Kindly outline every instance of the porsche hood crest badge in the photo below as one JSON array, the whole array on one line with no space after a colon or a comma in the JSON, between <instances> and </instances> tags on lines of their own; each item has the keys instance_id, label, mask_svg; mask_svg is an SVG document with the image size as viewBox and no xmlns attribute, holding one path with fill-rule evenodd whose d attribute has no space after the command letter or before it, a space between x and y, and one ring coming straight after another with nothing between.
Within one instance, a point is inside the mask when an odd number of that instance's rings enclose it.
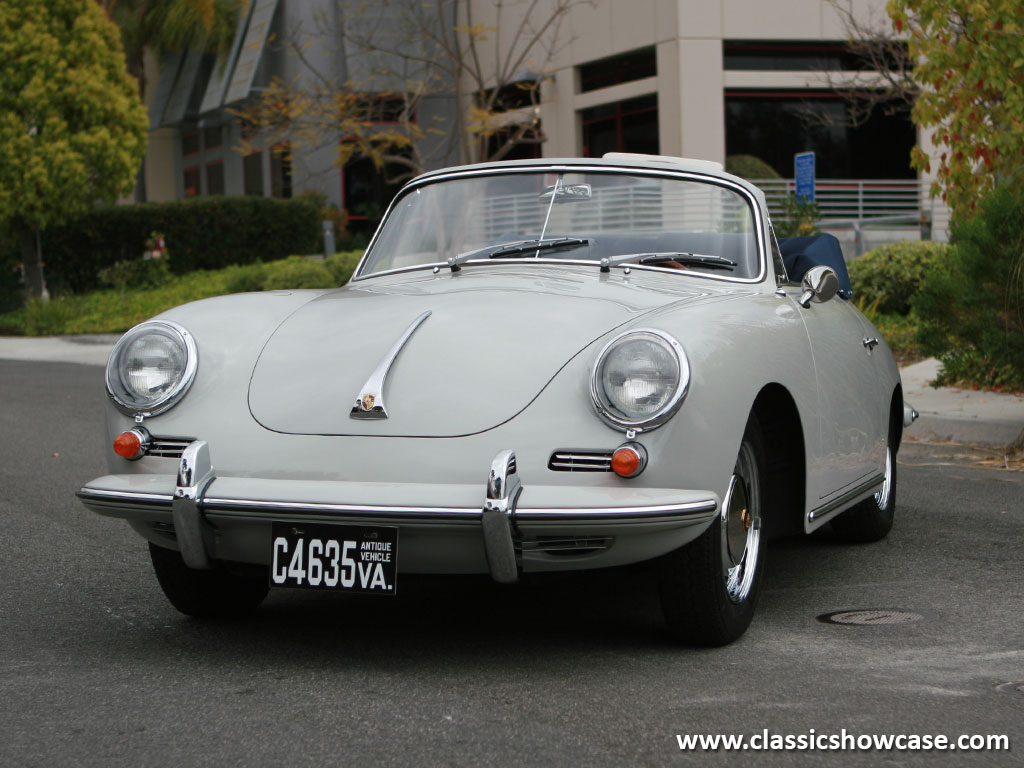
<instances>
[{"instance_id":1,"label":"porsche hood crest badge","mask_svg":"<svg viewBox=\"0 0 1024 768\"><path fill-rule=\"evenodd\" d=\"M417 329L432 313L428 310L416 318L404 332L381 361L362 388L361 393L350 412L350 417L360 419L387 419L388 415L383 396L385 380L392 365L409 339Z\"/></svg>"}]
</instances>

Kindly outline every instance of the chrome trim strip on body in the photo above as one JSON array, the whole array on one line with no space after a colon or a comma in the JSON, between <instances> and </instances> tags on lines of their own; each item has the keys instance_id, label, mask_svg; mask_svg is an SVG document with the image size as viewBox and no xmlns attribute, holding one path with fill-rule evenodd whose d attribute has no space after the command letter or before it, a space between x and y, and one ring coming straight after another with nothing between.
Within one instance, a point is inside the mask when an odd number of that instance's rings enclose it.
<instances>
[{"instance_id":1,"label":"chrome trim strip on body","mask_svg":"<svg viewBox=\"0 0 1024 768\"><path fill-rule=\"evenodd\" d=\"M268 501L212 497L207 496L199 503L203 511L226 513L251 510L304 512L371 517L382 517L423 521L450 519L479 520L483 509L476 507L383 506L340 504L335 503ZM515 519L524 522L543 521L629 520L633 519L645 521L662 518L683 518L714 513L718 507L717 499L709 498L703 500L674 504L589 508L516 508ZM76 495L84 501L115 504L120 503L126 506L147 502L159 506L171 506L172 495L98 489L85 486Z\"/></svg>"},{"instance_id":2,"label":"chrome trim strip on body","mask_svg":"<svg viewBox=\"0 0 1024 768\"><path fill-rule=\"evenodd\" d=\"M402 349L416 330L433 313L429 309L417 317L406 329L381 361L360 390L360 394L350 412L350 418L363 419L388 419L388 414L384 401L384 385L389 371Z\"/></svg>"},{"instance_id":3,"label":"chrome trim strip on body","mask_svg":"<svg viewBox=\"0 0 1024 768\"><path fill-rule=\"evenodd\" d=\"M883 485L885 481L885 474L878 474L843 494L838 498L819 507L809 512L807 516L809 522L815 522L830 513L854 500L858 497L870 492Z\"/></svg>"},{"instance_id":4,"label":"chrome trim strip on body","mask_svg":"<svg viewBox=\"0 0 1024 768\"><path fill-rule=\"evenodd\" d=\"M85 501L108 502L126 501L131 502L146 502L161 505L171 506L173 499L172 494L156 494L150 493L95 489L84 486L77 492L75 496Z\"/></svg>"},{"instance_id":5,"label":"chrome trim strip on body","mask_svg":"<svg viewBox=\"0 0 1024 768\"><path fill-rule=\"evenodd\" d=\"M691 171L660 169L625 165L549 164L539 163L529 165L504 167L491 165L485 168L430 172L409 182L393 199L353 273L351 282L393 274L447 266L447 262L436 262L366 274L361 272L394 208L406 194L422 186L445 180L512 173L536 173L540 171L551 173L584 172L647 176L691 180L718 185L740 193L750 204L757 236L759 270L756 276L749 278L739 278L640 265L623 265L636 268L656 270L726 282L751 284L763 282L767 276L767 253L765 249L765 226L762 211L754 194L736 182L713 175ZM599 260L581 261L588 265L599 266ZM546 260L530 259L526 263L538 263ZM494 264L488 259L480 262Z\"/></svg>"},{"instance_id":6,"label":"chrome trim strip on body","mask_svg":"<svg viewBox=\"0 0 1024 768\"><path fill-rule=\"evenodd\" d=\"M704 514L713 514L718 508L717 500L711 499L674 504L627 507L591 508L517 508L516 513L516 521L553 520L610 519L643 519L697 516Z\"/></svg>"}]
</instances>

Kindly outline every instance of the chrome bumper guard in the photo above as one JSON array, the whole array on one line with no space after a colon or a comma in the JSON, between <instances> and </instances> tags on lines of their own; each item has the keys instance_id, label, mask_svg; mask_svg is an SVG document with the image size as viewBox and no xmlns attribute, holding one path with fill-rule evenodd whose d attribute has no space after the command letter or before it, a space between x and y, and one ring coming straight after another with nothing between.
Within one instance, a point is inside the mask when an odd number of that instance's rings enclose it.
<instances>
[{"instance_id":1,"label":"chrome bumper guard","mask_svg":"<svg viewBox=\"0 0 1024 768\"><path fill-rule=\"evenodd\" d=\"M114 509L166 509L169 502L176 537L184 562L193 569L208 569L213 565L214 531L203 511L220 512L243 510L288 513L305 513L413 521L440 520L480 521L481 535L489 571L496 582L506 583L517 582L522 568L515 542L519 536L517 523L620 521L627 523L643 523L670 520L695 525L711 518L719 508L717 498L710 494L705 498L677 503L622 507L548 508L518 508L523 487L517 472L515 452L507 449L499 452L492 463L486 485L483 506L475 509L458 507L417 507L361 505L326 503L265 501L222 497L208 492L216 478L207 442L196 440L187 446L181 456L173 495L83 487L76 495L95 511Z\"/></svg>"}]
</instances>

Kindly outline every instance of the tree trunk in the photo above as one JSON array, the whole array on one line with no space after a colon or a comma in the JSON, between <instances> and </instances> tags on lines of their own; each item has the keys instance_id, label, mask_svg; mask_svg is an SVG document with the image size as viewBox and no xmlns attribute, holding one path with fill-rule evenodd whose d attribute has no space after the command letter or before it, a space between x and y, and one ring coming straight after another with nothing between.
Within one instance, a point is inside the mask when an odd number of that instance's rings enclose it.
<instances>
[{"instance_id":1,"label":"tree trunk","mask_svg":"<svg viewBox=\"0 0 1024 768\"><path fill-rule=\"evenodd\" d=\"M44 301L48 301L50 297L46 285L39 243L38 232L26 228L21 230L19 234L24 272L26 286L32 295Z\"/></svg>"}]
</instances>

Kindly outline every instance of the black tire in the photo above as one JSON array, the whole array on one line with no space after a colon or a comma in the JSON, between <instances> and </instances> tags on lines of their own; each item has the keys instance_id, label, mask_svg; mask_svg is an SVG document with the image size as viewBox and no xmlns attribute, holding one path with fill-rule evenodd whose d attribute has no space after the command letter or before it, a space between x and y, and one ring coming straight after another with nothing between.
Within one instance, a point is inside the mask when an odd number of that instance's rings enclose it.
<instances>
[{"instance_id":1,"label":"black tire","mask_svg":"<svg viewBox=\"0 0 1024 768\"><path fill-rule=\"evenodd\" d=\"M150 554L156 576L162 590L173 606L183 614L199 618L236 618L252 612L265 598L269 590L265 569L244 567L250 569L249 573L237 573L230 571L223 565L207 570L192 569L186 566L179 552L149 543Z\"/></svg>"},{"instance_id":2,"label":"black tire","mask_svg":"<svg viewBox=\"0 0 1024 768\"><path fill-rule=\"evenodd\" d=\"M836 534L845 541L852 543L867 543L876 542L886 537L893 525L896 502L897 468L895 445L895 430L891 425L886 450L886 458L885 481L882 490L831 520L831 525Z\"/></svg>"},{"instance_id":3,"label":"black tire","mask_svg":"<svg viewBox=\"0 0 1024 768\"><path fill-rule=\"evenodd\" d=\"M766 542L762 516L764 508L765 457L761 432L756 416L751 414L746 427L727 496L723 501L721 512L706 531L697 539L662 558L658 567L662 608L671 636L688 645L719 646L732 642L744 633L752 620L762 580Z\"/></svg>"}]
</instances>

